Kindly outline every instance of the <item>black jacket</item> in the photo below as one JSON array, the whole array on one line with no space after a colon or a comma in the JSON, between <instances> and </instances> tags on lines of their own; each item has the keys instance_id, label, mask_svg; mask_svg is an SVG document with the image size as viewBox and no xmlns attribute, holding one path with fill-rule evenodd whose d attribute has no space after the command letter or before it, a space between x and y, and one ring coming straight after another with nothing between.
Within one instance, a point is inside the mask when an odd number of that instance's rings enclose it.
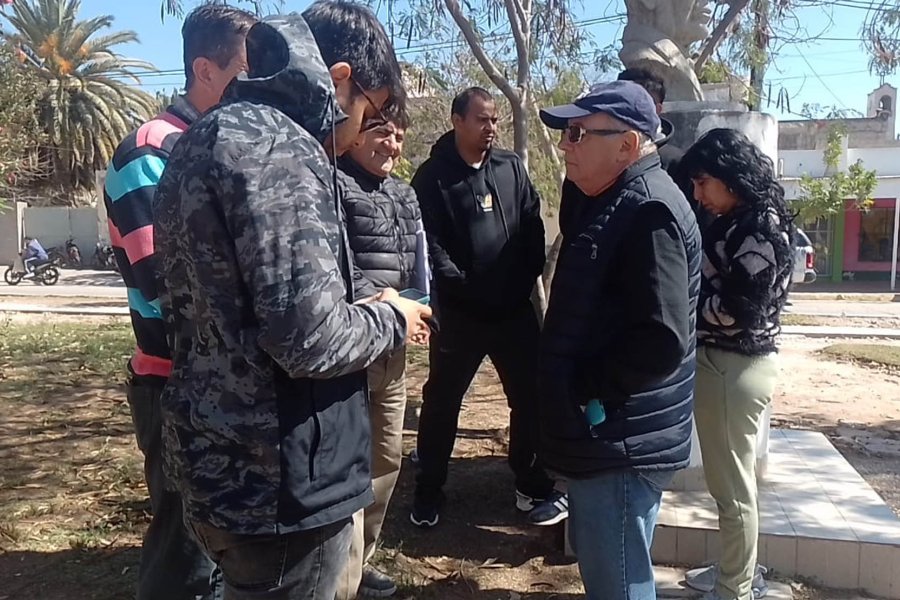
<instances>
[{"instance_id":1,"label":"black jacket","mask_svg":"<svg viewBox=\"0 0 900 600\"><path fill-rule=\"evenodd\" d=\"M480 168L474 168L465 163L457 151L454 134L451 130L433 146L430 158L419 168L412 182L421 206L434 272L434 292L438 306L451 306L469 315L484 316L503 314L511 308L527 302L537 278L542 272L545 260L544 228L540 212L540 200L519 158L512 152L495 149L489 153Z\"/></svg>"},{"instance_id":2,"label":"black jacket","mask_svg":"<svg viewBox=\"0 0 900 600\"><path fill-rule=\"evenodd\" d=\"M347 156L338 160L341 197L349 242L358 274L363 277L377 289L392 288L399 290L409 289L415 267L417 243L417 232L421 227L421 214L414 190L407 184L393 177L381 178L371 174Z\"/></svg>"},{"instance_id":3,"label":"black jacket","mask_svg":"<svg viewBox=\"0 0 900 600\"><path fill-rule=\"evenodd\" d=\"M682 194L661 168L656 154L633 164L611 188L597 197L570 197L571 218L562 224L564 241L554 277L542 340L540 376L541 404L541 453L547 467L570 477L586 477L605 471L623 469L672 470L686 466L689 459L694 375L696 310L700 284L701 242L694 217ZM607 411L607 420L591 432L582 407L596 397Z\"/></svg>"},{"instance_id":4,"label":"black jacket","mask_svg":"<svg viewBox=\"0 0 900 600\"><path fill-rule=\"evenodd\" d=\"M372 502L366 368L381 356L403 346L406 326L402 315L387 303L352 304L349 250L345 245L331 163L319 141L333 131L334 87L309 28L299 14L271 17L252 29L247 40L249 65L259 78L239 77L230 84L222 104L193 125L178 141L157 190L156 239L164 280L163 308L172 345L174 368L161 400L167 467L183 498L188 518L238 534L270 534L315 528L345 519Z\"/></svg>"}]
</instances>

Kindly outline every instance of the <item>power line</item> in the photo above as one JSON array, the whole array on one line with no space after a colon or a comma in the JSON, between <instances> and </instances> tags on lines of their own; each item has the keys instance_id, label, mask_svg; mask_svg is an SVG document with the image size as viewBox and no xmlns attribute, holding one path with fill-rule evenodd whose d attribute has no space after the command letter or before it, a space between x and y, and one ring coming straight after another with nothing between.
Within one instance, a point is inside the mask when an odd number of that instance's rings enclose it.
<instances>
[{"instance_id":1,"label":"power line","mask_svg":"<svg viewBox=\"0 0 900 600\"><path fill-rule=\"evenodd\" d=\"M798 52L803 60L809 68L813 74L819 81L822 85L832 96L844 109L850 109L846 105L834 92L825 82L823 78L818 74L812 65L802 52L798 51Z\"/></svg>"}]
</instances>

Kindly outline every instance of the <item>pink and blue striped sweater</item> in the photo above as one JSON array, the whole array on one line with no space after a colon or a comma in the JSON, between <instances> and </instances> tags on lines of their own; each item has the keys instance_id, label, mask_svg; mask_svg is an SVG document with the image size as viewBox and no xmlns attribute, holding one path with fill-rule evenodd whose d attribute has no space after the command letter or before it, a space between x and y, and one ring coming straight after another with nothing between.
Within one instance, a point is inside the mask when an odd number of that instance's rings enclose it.
<instances>
[{"instance_id":1,"label":"pink and blue striped sweater","mask_svg":"<svg viewBox=\"0 0 900 600\"><path fill-rule=\"evenodd\" d=\"M168 378L171 371L171 360L159 304L153 236L153 205L156 188L172 150L183 132L201 115L185 98L181 97L158 116L145 123L123 140L116 150L107 171L104 192L111 241L119 268L127 288L131 319L136 339L136 349L129 365L131 372L138 377Z\"/></svg>"}]
</instances>

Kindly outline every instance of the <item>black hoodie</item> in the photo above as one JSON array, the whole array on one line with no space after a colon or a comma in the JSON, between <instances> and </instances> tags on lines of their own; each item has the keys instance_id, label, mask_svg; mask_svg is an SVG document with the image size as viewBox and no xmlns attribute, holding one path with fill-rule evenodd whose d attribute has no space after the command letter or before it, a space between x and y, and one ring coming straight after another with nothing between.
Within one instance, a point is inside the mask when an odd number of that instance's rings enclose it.
<instances>
[{"instance_id":1,"label":"black hoodie","mask_svg":"<svg viewBox=\"0 0 900 600\"><path fill-rule=\"evenodd\" d=\"M233 81L222 104L197 122L177 143L158 188L156 244L161 256L165 291L161 297L173 355L173 371L162 397L166 462L170 475L182 494L188 519L240 534L269 534L316 528L347 518L372 501L365 369L378 357L403 345L406 330L402 315L386 303L352 306L349 254L340 223L333 167L321 144L335 123L334 89L311 32L300 15L274 16L253 27L247 36L249 75Z\"/></svg>"},{"instance_id":2,"label":"black hoodie","mask_svg":"<svg viewBox=\"0 0 900 600\"><path fill-rule=\"evenodd\" d=\"M545 262L545 242L540 210L540 199L520 159L513 152L491 149L478 169L469 165L459 155L452 130L442 136L433 147L430 158L417 170L412 182L420 203L434 269L435 297L439 307L451 307L473 316L490 317L503 314L526 303Z\"/></svg>"}]
</instances>

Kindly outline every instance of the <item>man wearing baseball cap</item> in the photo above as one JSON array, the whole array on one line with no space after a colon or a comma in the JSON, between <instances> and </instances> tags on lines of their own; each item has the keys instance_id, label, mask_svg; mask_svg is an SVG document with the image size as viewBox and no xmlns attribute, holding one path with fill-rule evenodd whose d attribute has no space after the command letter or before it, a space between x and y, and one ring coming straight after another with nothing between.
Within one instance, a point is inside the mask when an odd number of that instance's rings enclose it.
<instances>
[{"instance_id":1,"label":"man wearing baseball cap","mask_svg":"<svg viewBox=\"0 0 900 600\"><path fill-rule=\"evenodd\" d=\"M695 217L681 192L661 167L655 143L662 136L654 101L642 87L630 80L599 84L571 104L541 110L541 118L548 127L562 131L559 147L565 155L569 199L574 208L561 226L564 241L553 283L543 333L541 363L541 456L548 468L568 480L571 539L589 600L643 600L655 598L650 549L662 491L677 470L686 467L689 461L695 363L695 315L700 282L701 243Z\"/></svg>"}]
</instances>

